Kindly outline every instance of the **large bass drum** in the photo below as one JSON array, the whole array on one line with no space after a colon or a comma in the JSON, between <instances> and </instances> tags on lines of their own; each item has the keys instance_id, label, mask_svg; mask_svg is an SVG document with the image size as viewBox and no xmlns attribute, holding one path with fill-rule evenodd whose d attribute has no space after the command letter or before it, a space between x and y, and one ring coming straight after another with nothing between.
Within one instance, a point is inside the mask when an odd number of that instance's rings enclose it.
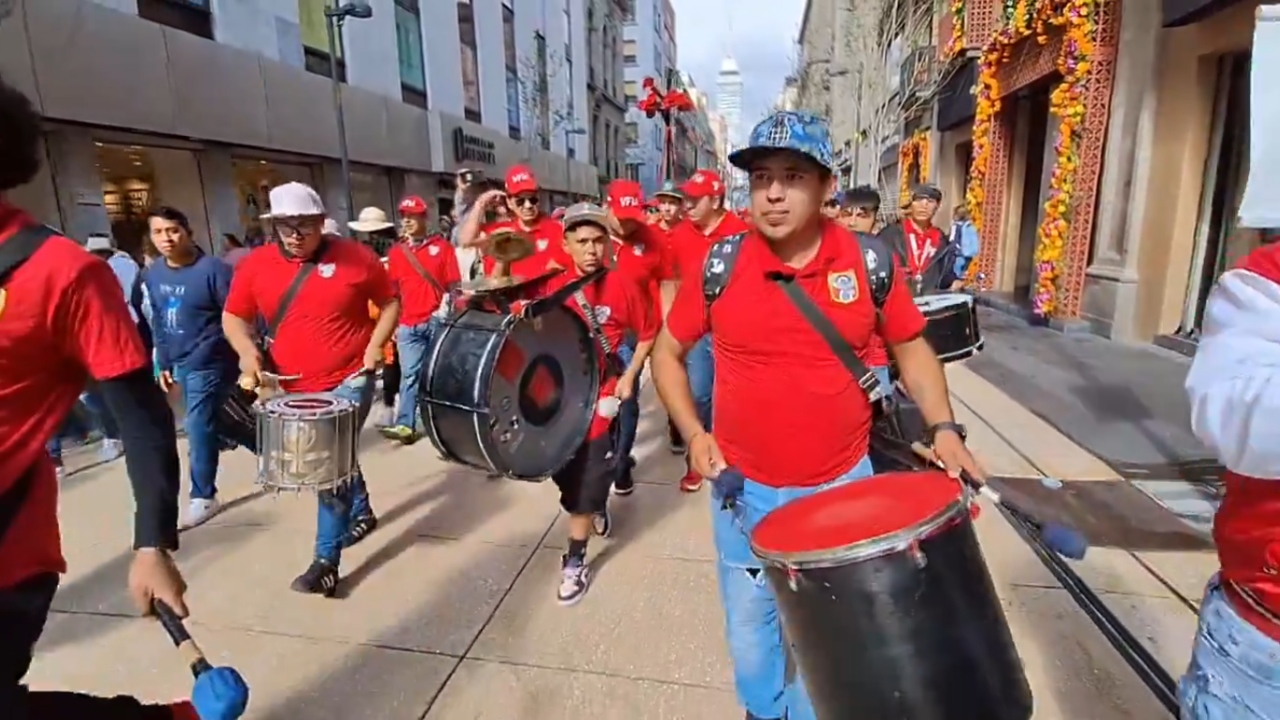
<instances>
[{"instance_id":1,"label":"large bass drum","mask_svg":"<svg viewBox=\"0 0 1280 720\"><path fill-rule=\"evenodd\" d=\"M596 352L587 325L566 307L556 306L530 320L472 308L444 321L422 372L419 410L428 438L445 459L516 479L540 481L565 467L584 440L591 423L600 382Z\"/></svg>"},{"instance_id":2,"label":"large bass drum","mask_svg":"<svg viewBox=\"0 0 1280 720\"><path fill-rule=\"evenodd\" d=\"M943 472L887 473L825 490L787 504L765 516L752 531L752 549L764 562L765 572L776 595L787 638L819 720L1028 720L1033 708L1031 692L973 528L969 494Z\"/></svg>"}]
</instances>

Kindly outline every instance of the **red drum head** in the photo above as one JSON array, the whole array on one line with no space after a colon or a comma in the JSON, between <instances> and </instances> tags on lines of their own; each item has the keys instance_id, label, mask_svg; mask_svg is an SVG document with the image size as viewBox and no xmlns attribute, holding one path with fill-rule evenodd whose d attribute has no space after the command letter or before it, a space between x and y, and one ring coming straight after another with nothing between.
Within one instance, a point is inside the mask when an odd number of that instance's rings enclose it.
<instances>
[{"instance_id":1,"label":"red drum head","mask_svg":"<svg viewBox=\"0 0 1280 720\"><path fill-rule=\"evenodd\" d=\"M751 537L753 549L764 559L786 560L790 558L818 557L860 545L872 544L893 536L916 532L961 507L962 486L943 471L930 471L885 473L818 492L787 504L765 516L755 527Z\"/></svg>"}]
</instances>

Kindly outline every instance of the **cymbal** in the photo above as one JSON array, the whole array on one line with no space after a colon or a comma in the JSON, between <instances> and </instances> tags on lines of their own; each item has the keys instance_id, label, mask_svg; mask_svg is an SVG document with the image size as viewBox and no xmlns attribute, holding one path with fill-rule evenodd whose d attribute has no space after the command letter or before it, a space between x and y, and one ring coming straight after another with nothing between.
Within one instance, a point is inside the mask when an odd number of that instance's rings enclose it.
<instances>
[{"instance_id":1,"label":"cymbal","mask_svg":"<svg viewBox=\"0 0 1280 720\"><path fill-rule=\"evenodd\" d=\"M528 235L512 229L500 229L489 235L489 243L486 254L498 262L514 262L528 257L534 253L534 243Z\"/></svg>"},{"instance_id":2,"label":"cymbal","mask_svg":"<svg viewBox=\"0 0 1280 720\"><path fill-rule=\"evenodd\" d=\"M483 294L515 287L526 282L524 278L517 276L497 276L480 278L460 284L460 289L466 294Z\"/></svg>"}]
</instances>

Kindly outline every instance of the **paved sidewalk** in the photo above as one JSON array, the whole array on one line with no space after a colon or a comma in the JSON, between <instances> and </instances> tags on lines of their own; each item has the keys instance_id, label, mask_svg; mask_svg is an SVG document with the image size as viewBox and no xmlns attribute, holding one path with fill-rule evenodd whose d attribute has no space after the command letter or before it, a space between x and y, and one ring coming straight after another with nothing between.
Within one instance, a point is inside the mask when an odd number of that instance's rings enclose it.
<instances>
[{"instance_id":1,"label":"paved sidewalk","mask_svg":"<svg viewBox=\"0 0 1280 720\"><path fill-rule=\"evenodd\" d=\"M648 389L638 449L640 486L634 496L615 501L616 538L592 543L597 583L577 608L558 608L553 599L565 534L553 485L486 480L482 473L442 464L427 443L399 449L366 432L364 460L382 527L345 557L346 598L329 600L293 594L287 585L309 559L315 511L311 497L251 495L252 458L243 451L224 456L223 493L235 505L208 525L186 533L180 560L191 586L192 631L214 662L237 665L253 685L250 717L271 720L698 720L739 719L718 608L706 492L691 497L677 492L681 463L667 452L663 417ZM124 591L132 508L122 462L74 473L63 484L62 523L70 567L29 680L35 687L133 693L159 700L186 695L191 679L156 623L132 617ZM977 527L1036 696L1038 720L1162 718L1161 709L999 514L987 507ZM1024 455L1057 476L1105 481L1115 473L963 367L951 371L961 419L971 427L972 444L993 473L1011 476L1036 474ZM1095 548L1082 567L1088 579L1109 591L1108 600L1176 673L1185 663L1195 622L1191 610L1122 548ZM1201 556L1173 554L1146 559L1168 564L1182 593L1194 595L1210 569Z\"/></svg>"}]
</instances>

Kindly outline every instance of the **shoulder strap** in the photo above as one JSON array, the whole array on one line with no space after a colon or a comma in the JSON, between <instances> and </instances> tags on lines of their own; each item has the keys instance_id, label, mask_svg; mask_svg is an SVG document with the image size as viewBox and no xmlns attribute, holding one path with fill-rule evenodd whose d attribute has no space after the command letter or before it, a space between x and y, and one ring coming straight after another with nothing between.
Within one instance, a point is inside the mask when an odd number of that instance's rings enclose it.
<instances>
[{"instance_id":1,"label":"shoulder strap","mask_svg":"<svg viewBox=\"0 0 1280 720\"><path fill-rule=\"evenodd\" d=\"M840 334L838 330L817 305L794 281L794 277L778 273L771 273L769 279L776 283L808 323L823 339L841 363L853 376L870 401L874 403L885 399L885 392L874 372L863 363L850 345Z\"/></svg>"},{"instance_id":2,"label":"shoulder strap","mask_svg":"<svg viewBox=\"0 0 1280 720\"><path fill-rule=\"evenodd\" d=\"M45 225L29 225L20 229L4 243L0 245L0 287L4 284L16 270L34 255L50 237L57 237L57 232Z\"/></svg>"},{"instance_id":3,"label":"shoulder strap","mask_svg":"<svg viewBox=\"0 0 1280 720\"><path fill-rule=\"evenodd\" d=\"M282 296L276 312L273 318L269 319L265 329L264 340L269 343L274 339L290 307L307 279L317 268L325 249L325 245L323 242L313 257L302 262L293 280Z\"/></svg>"},{"instance_id":4,"label":"shoulder strap","mask_svg":"<svg viewBox=\"0 0 1280 720\"><path fill-rule=\"evenodd\" d=\"M603 329L593 307L587 299L582 289L577 289L572 296L586 320L593 338L599 345L607 358L612 356L614 349L608 339L603 333Z\"/></svg>"},{"instance_id":5,"label":"shoulder strap","mask_svg":"<svg viewBox=\"0 0 1280 720\"><path fill-rule=\"evenodd\" d=\"M399 244L401 250L417 274L423 279L430 283L436 291L445 294L446 290L436 278L429 274L416 255L407 245Z\"/></svg>"},{"instance_id":6,"label":"shoulder strap","mask_svg":"<svg viewBox=\"0 0 1280 720\"><path fill-rule=\"evenodd\" d=\"M710 306L725 290L730 280L733 269L740 253L742 243L746 236L745 232L721 239L712 245L704 262L703 275L703 292L706 305Z\"/></svg>"}]
</instances>

